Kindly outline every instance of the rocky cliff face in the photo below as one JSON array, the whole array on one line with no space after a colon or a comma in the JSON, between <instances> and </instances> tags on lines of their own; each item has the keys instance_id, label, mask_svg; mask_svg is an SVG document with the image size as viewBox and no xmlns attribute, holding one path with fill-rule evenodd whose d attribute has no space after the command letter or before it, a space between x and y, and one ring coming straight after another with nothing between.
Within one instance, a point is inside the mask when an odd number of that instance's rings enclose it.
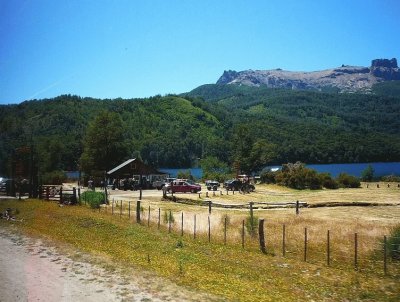
<instances>
[{"instance_id":1,"label":"rocky cliff face","mask_svg":"<svg viewBox=\"0 0 400 302\"><path fill-rule=\"evenodd\" d=\"M310 72L299 72L285 71L280 69L270 70L249 70L237 72L230 70L224 72L217 82L217 84L239 84L251 86L258 86L263 85L273 88L287 88L292 89L315 90L335 89L341 92L369 92L374 84L383 81L400 80L400 69L397 64L397 60L394 58L390 60L386 59L379 59L373 60L370 67L363 67L343 65L341 67L327 70Z\"/></svg>"}]
</instances>

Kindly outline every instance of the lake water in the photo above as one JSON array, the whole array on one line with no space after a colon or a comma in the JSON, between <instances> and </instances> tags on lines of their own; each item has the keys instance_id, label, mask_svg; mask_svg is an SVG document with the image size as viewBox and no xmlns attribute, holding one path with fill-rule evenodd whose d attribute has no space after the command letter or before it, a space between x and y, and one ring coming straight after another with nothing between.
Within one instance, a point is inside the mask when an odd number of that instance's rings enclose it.
<instances>
[{"instance_id":1,"label":"lake water","mask_svg":"<svg viewBox=\"0 0 400 302\"><path fill-rule=\"evenodd\" d=\"M362 173L370 164L374 170L374 177L379 177L389 175L395 175L400 176L400 162L387 162L385 163L361 163L339 164L314 164L306 165L307 167L315 170L320 173L330 173L332 177L337 177L341 173L346 173L353 176L360 177ZM202 177L202 168L180 169L167 169L161 168L160 171L167 173L169 173L171 177L176 177L179 171L190 171L193 176L198 179ZM269 168L279 168L282 166L269 166Z\"/></svg>"}]
</instances>

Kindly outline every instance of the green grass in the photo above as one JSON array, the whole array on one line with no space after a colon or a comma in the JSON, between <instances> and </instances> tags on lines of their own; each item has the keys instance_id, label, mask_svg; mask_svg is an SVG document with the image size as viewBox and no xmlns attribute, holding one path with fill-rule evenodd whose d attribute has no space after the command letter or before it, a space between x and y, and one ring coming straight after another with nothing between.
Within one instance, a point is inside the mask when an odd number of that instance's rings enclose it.
<instances>
[{"instance_id":1,"label":"green grass","mask_svg":"<svg viewBox=\"0 0 400 302\"><path fill-rule=\"evenodd\" d=\"M390 275L385 277L380 271L375 273L327 267L322 264L305 263L300 260L284 258L280 256L264 255L259 252L256 242L247 244L245 250L238 244L208 243L206 236L201 235L194 241L190 235L180 236L179 232L168 233L168 229L162 226L159 231L156 224L151 224L149 228L146 223L139 225L128 219L80 206L60 207L54 203L32 200L24 201L1 201L0 208L2 212L9 207L19 211L16 222L0 220L0 227L14 225L19 231L32 236L42 236L56 243L70 245L84 252L104 256L114 261L115 265L131 266L156 273L181 285L220 296L225 300L244 301L319 301L323 300L334 301L342 300L383 301L396 301L400 300L399 279Z\"/></svg>"}]
</instances>

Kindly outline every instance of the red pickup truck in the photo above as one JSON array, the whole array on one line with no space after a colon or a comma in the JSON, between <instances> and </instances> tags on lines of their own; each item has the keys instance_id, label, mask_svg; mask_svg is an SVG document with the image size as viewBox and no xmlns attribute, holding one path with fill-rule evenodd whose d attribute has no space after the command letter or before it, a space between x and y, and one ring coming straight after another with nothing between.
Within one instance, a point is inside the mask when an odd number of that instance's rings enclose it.
<instances>
[{"instance_id":1,"label":"red pickup truck","mask_svg":"<svg viewBox=\"0 0 400 302\"><path fill-rule=\"evenodd\" d=\"M200 191L201 191L201 186L198 184L192 182L189 180L177 179L172 182L165 185L164 190L169 193L183 192L187 192L196 193Z\"/></svg>"}]
</instances>

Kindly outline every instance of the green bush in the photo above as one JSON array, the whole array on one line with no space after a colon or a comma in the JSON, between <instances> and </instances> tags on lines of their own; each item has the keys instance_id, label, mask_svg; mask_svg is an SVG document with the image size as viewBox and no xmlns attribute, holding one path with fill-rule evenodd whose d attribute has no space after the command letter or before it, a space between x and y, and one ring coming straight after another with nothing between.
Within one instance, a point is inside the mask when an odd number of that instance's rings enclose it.
<instances>
[{"instance_id":1,"label":"green bush","mask_svg":"<svg viewBox=\"0 0 400 302\"><path fill-rule=\"evenodd\" d=\"M324 188L331 189L338 189L339 185L338 182L334 179L333 179L329 173L322 173L318 175L320 176L321 183Z\"/></svg>"},{"instance_id":2,"label":"green bush","mask_svg":"<svg viewBox=\"0 0 400 302\"><path fill-rule=\"evenodd\" d=\"M87 203L93 209L100 208L100 205L105 203L106 202L105 193L101 192L90 191L86 191L81 195L81 199Z\"/></svg>"},{"instance_id":3,"label":"green bush","mask_svg":"<svg viewBox=\"0 0 400 302\"><path fill-rule=\"evenodd\" d=\"M260 178L261 182L267 184L272 184L276 183L276 181L275 177L276 173L271 171L272 170L268 170L261 173Z\"/></svg>"},{"instance_id":4,"label":"green bush","mask_svg":"<svg viewBox=\"0 0 400 302\"><path fill-rule=\"evenodd\" d=\"M300 162L296 162L295 164L291 163L286 164L282 166L282 170L275 174L275 179L278 184L292 188L301 190L304 189L322 189L322 183L318 173L314 170L306 168L304 164Z\"/></svg>"},{"instance_id":5,"label":"green bush","mask_svg":"<svg viewBox=\"0 0 400 302\"><path fill-rule=\"evenodd\" d=\"M259 218L257 216L253 215L253 217L250 215L246 217L246 219L245 226L248 233L249 234L252 236L254 236L257 234L258 230L258 222Z\"/></svg>"},{"instance_id":6,"label":"green bush","mask_svg":"<svg viewBox=\"0 0 400 302\"><path fill-rule=\"evenodd\" d=\"M340 173L337 179L337 183L338 182L340 187L345 188L357 188L361 187L361 183L360 183L359 179L354 176L346 174L347 173Z\"/></svg>"}]
</instances>

